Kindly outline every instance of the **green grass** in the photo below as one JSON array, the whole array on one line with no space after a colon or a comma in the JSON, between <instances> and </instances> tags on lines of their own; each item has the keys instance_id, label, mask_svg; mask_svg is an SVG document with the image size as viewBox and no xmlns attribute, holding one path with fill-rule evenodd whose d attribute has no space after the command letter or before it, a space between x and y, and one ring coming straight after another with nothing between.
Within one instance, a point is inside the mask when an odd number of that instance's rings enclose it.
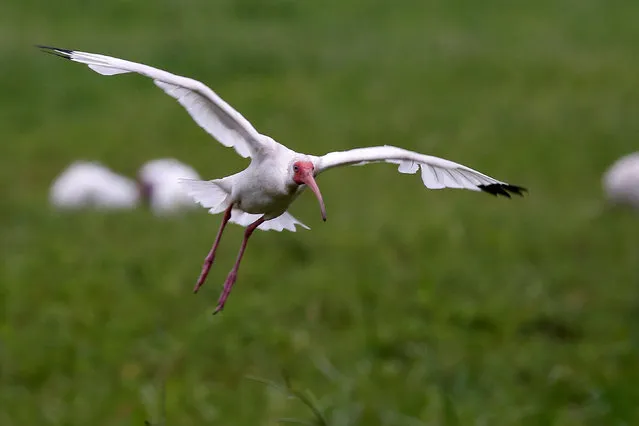
<instances>
[{"instance_id":1,"label":"green grass","mask_svg":"<svg viewBox=\"0 0 639 426\"><path fill-rule=\"evenodd\" d=\"M280 417L316 421L303 402L246 377L252 376L282 384L283 370L296 390L310 390L329 425L630 425L639 423L639 227L636 215L622 211L602 213L601 173L618 157L636 149L639 130L639 55L639 2L572 0L524 2L455 0L386 2L281 0L115 2L12 0L0 12L0 186L0 423L4 425L144 425L275 425ZM190 292L221 219L199 210L174 219L156 219L150 212L57 214L47 206L47 190L53 178L75 158L96 159L129 176L146 160L171 155L191 164L208 179L241 170L247 162L208 137L178 104L141 76L101 77L82 66L37 52L34 43L115 55L203 80L262 131L295 150L316 154L359 146L391 144L449 158L530 190L529 197L509 201L467 191L426 191L417 176L400 175L389 164L334 170L318 179L328 208L328 221L322 224L314 197L304 194L291 211L313 231L254 234L235 288L222 315L211 316L221 287L240 245L242 228L229 226L208 281L197 296Z\"/></svg>"}]
</instances>

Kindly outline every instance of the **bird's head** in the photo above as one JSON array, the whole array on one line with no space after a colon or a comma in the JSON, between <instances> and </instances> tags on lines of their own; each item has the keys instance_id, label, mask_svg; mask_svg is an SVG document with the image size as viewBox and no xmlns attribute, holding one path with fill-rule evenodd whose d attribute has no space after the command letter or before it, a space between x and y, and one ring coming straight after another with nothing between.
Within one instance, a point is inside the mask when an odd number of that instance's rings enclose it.
<instances>
[{"instance_id":1,"label":"bird's head","mask_svg":"<svg viewBox=\"0 0 639 426\"><path fill-rule=\"evenodd\" d=\"M319 202L321 211L322 219L326 222L326 211L322 196L314 178L315 174L315 167L312 161L307 161L301 160L299 161L294 161L291 167L292 179L295 184L300 185L306 185L313 191Z\"/></svg>"}]
</instances>

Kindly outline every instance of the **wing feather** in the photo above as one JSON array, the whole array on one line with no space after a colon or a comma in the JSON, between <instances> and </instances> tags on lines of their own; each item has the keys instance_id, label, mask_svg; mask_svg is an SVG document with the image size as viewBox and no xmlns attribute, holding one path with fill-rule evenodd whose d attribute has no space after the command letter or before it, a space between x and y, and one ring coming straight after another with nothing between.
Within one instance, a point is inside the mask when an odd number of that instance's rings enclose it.
<instances>
[{"instance_id":1,"label":"wing feather","mask_svg":"<svg viewBox=\"0 0 639 426\"><path fill-rule=\"evenodd\" d=\"M102 75L114 75L132 72L151 78L166 93L177 100L187 111L197 124L226 147L232 147L244 158L261 155L275 143L272 139L263 137L239 112L234 109L208 87L199 81L189 78L180 76L146 65L104 55L44 46L37 46L45 51L70 60L88 65L92 70Z\"/></svg>"},{"instance_id":2,"label":"wing feather","mask_svg":"<svg viewBox=\"0 0 639 426\"><path fill-rule=\"evenodd\" d=\"M306 229L310 229L309 227L299 221L288 212L284 212L283 214L275 218L266 221L259 225L257 229L264 231L273 230L279 232L283 230L287 230L291 232L296 232L296 224ZM233 209L230 221L231 222L239 225L245 227L259 219L263 215L259 214L250 214L238 209Z\"/></svg>"},{"instance_id":3,"label":"wing feather","mask_svg":"<svg viewBox=\"0 0 639 426\"><path fill-rule=\"evenodd\" d=\"M422 154L391 146L386 145L377 147L363 148L358 148L347 151L329 153L319 158L316 168L318 174L334 167L352 165L361 165L378 162L385 162L398 165L398 172L406 174L414 174L420 169L423 184L430 189L456 188L487 192L493 195L500 195L510 198L511 194L521 195L527 191L525 188L503 182L463 165L451 161L436 157Z\"/></svg>"}]
</instances>

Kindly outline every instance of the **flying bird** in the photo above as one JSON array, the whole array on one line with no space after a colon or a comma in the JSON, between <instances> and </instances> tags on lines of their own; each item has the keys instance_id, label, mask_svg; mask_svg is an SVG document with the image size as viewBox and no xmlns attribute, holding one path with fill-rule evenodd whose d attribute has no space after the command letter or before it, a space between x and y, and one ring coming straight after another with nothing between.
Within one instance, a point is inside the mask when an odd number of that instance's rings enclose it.
<instances>
[{"instance_id":1,"label":"flying bird","mask_svg":"<svg viewBox=\"0 0 639 426\"><path fill-rule=\"evenodd\" d=\"M227 177L207 181L195 180L181 180L196 202L208 209L211 214L223 213L222 221L211 249L206 257L194 289L196 293L204 282L213 263L222 234L228 222L247 227L236 260L226 279L214 313L222 310L237 278L238 270L249 239L255 229L280 231L284 229L295 232L297 226L309 229L287 211L292 202L308 187L318 199L322 220L326 221L326 208L315 178L320 174L334 167L382 162L396 164L400 173L414 174L420 170L423 183L428 189L459 188L484 192L510 198L511 194L523 195L525 188L500 181L458 163L388 145L333 152L320 156L298 153L277 142L270 137L259 133L248 121L202 82L138 63L103 55L38 45L46 52L87 65L95 72L107 76L126 73L137 73L152 79L157 86L180 103L188 112L195 122L224 146L234 148L239 155L251 160L246 169Z\"/></svg>"}]
</instances>

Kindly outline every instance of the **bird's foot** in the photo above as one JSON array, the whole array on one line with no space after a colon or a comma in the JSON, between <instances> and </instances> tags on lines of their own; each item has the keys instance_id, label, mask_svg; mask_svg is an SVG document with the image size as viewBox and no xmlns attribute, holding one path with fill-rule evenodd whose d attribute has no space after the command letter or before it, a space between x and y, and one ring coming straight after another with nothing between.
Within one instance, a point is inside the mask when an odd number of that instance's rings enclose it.
<instances>
[{"instance_id":1,"label":"bird's foot","mask_svg":"<svg viewBox=\"0 0 639 426\"><path fill-rule=\"evenodd\" d=\"M202 273L201 273L197 281L195 287L194 285L193 293L197 293L205 281L206 277L206 274Z\"/></svg>"},{"instance_id":2,"label":"bird's foot","mask_svg":"<svg viewBox=\"0 0 639 426\"><path fill-rule=\"evenodd\" d=\"M193 290L193 293L197 293L204 282L204 279L198 279L198 280Z\"/></svg>"},{"instance_id":3,"label":"bird's foot","mask_svg":"<svg viewBox=\"0 0 639 426\"><path fill-rule=\"evenodd\" d=\"M224 288L219 298L218 303L214 312L214 315L223 310L225 304L228 297L237 278L237 271L232 270L227 277L224 284Z\"/></svg>"},{"instance_id":4,"label":"bird's foot","mask_svg":"<svg viewBox=\"0 0 639 426\"><path fill-rule=\"evenodd\" d=\"M203 285L210 270L214 261L215 255L210 253L205 259L200 275L193 290L194 293L197 293L202 285Z\"/></svg>"}]
</instances>

